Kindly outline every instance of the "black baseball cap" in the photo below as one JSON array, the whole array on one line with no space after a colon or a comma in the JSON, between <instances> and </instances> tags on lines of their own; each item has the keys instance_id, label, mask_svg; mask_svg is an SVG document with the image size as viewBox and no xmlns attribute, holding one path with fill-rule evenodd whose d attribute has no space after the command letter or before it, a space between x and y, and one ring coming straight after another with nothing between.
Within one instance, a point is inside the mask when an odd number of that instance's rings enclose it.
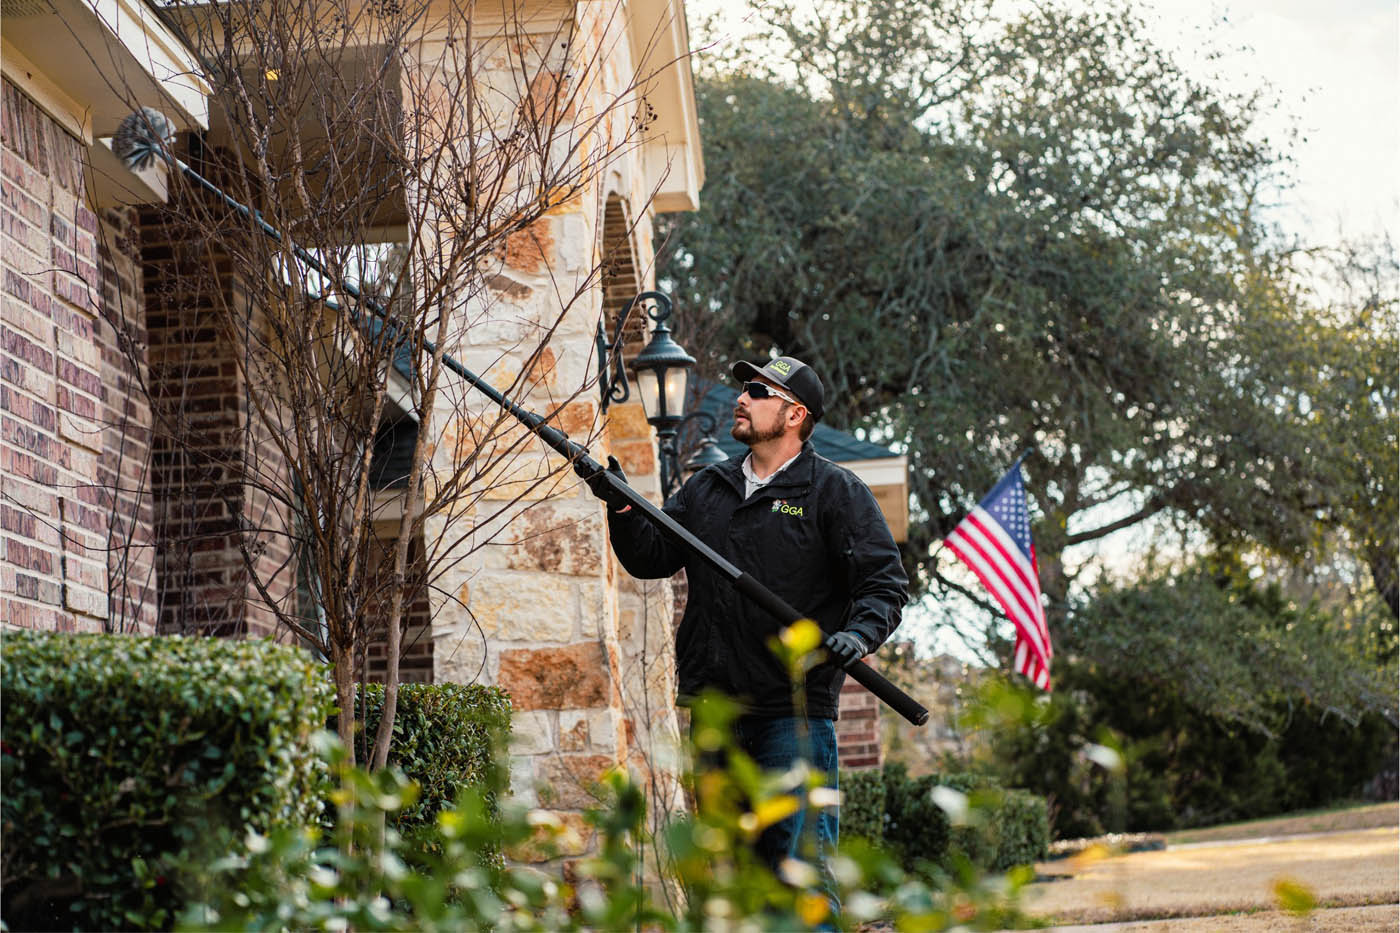
<instances>
[{"instance_id":1,"label":"black baseball cap","mask_svg":"<svg viewBox=\"0 0 1400 933\"><path fill-rule=\"evenodd\" d=\"M821 380L812 368L805 363L793 357L782 356L769 361L762 366L745 361L736 362L731 368L732 374L741 384L760 376L791 391L810 412L814 420L819 420L823 413L824 390Z\"/></svg>"}]
</instances>

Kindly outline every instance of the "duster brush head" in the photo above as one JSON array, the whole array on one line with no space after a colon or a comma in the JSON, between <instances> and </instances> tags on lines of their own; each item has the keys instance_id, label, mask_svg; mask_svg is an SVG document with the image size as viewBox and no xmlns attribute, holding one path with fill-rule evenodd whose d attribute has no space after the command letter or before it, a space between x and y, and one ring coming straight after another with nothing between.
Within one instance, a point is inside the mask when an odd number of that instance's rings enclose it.
<instances>
[{"instance_id":1,"label":"duster brush head","mask_svg":"<svg viewBox=\"0 0 1400 933\"><path fill-rule=\"evenodd\" d=\"M154 159L166 160L165 150L173 139L175 131L173 124L160 112L152 108L144 107L125 118L112 138L112 151L130 168L140 170L148 167Z\"/></svg>"}]
</instances>

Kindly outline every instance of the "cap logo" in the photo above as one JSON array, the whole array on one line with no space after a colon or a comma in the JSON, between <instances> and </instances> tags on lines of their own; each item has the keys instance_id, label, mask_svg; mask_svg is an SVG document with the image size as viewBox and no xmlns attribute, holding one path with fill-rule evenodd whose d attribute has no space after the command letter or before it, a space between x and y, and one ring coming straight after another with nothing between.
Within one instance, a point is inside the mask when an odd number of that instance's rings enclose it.
<instances>
[{"instance_id":1,"label":"cap logo","mask_svg":"<svg viewBox=\"0 0 1400 933\"><path fill-rule=\"evenodd\" d=\"M784 376L790 375L791 370L791 366L787 361L781 360L775 360L769 364L768 368Z\"/></svg>"}]
</instances>

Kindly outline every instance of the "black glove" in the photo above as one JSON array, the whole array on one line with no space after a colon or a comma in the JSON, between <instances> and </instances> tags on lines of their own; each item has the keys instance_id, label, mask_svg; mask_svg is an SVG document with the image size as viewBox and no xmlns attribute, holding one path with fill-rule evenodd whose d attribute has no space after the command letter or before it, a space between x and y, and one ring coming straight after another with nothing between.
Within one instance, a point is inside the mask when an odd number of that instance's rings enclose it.
<instances>
[{"instance_id":1,"label":"black glove","mask_svg":"<svg viewBox=\"0 0 1400 933\"><path fill-rule=\"evenodd\" d=\"M605 502L610 509L620 510L629 504L628 500L610 483L602 469L590 475L583 478L595 496ZM606 473L610 473L625 482L626 476L615 457L609 455ZM579 468L580 475L584 472Z\"/></svg>"},{"instance_id":2,"label":"black glove","mask_svg":"<svg viewBox=\"0 0 1400 933\"><path fill-rule=\"evenodd\" d=\"M831 660L843 668L847 668L869 653L869 649L864 640L854 632L848 631L841 631L828 636L823 643L830 655Z\"/></svg>"}]
</instances>

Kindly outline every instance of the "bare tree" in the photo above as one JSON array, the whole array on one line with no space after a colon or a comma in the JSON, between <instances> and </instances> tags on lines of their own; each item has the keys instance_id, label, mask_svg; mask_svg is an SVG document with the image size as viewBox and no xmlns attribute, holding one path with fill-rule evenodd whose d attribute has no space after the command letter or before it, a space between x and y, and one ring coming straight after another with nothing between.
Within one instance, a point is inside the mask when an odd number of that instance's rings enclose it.
<instances>
[{"instance_id":1,"label":"bare tree","mask_svg":"<svg viewBox=\"0 0 1400 933\"><path fill-rule=\"evenodd\" d=\"M545 456L527 431L448 374L443 358L487 343L498 348L471 359L507 396L555 417L587 386L587 377L560 378L551 342L563 320L597 313L601 251L591 249L580 267L551 276L554 294L525 308L512 302L511 264L550 252L540 221L560 209L600 195L602 174L642 141L647 75L619 75L611 60L622 35L616 7L414 0L234 0L218 4L175 4L165 9L205 67L213 92L211 131L182 140L179 156L229 197L175 174L169 203L146 218L152 260L167 273L147 296L154 322L148 394L164 446L159 452L167 601L167 628L208 630L260 621L301 641L330 660L340 706L339 733L353 755L356 660L376 638L386 641L385 706L367 764L384 767L396 706L403 617L455 565L489 541L520 498L544 495L565 482L566 462ZM192 600L219 549L240 559L248 593L233 622Z\"/></svg>"}]
</instances>

